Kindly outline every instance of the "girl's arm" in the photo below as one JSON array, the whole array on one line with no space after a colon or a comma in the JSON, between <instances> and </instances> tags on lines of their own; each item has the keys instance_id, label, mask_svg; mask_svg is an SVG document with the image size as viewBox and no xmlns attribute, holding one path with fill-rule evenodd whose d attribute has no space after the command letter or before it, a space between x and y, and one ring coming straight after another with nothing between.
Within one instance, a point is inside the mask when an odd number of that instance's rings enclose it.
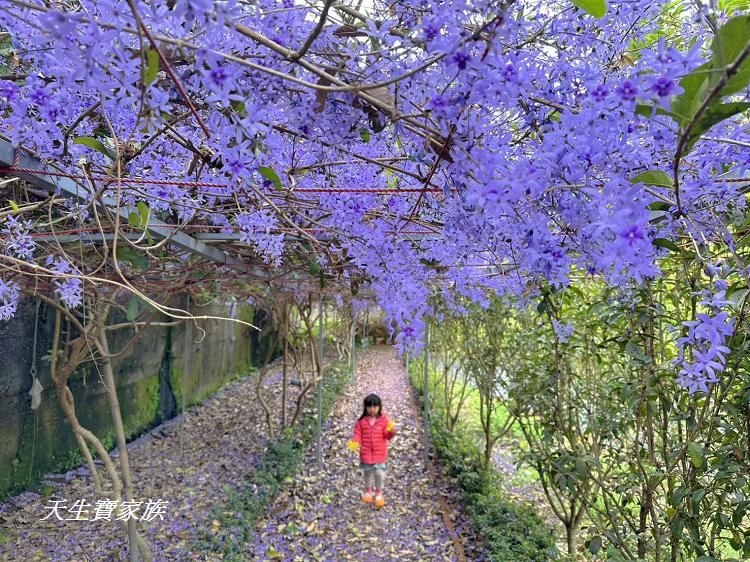
<instances>
[{"instance_id":1,"label":"girl's arm","mask_svg":"<svg viewBox=\"0 0 750 562\"><path fill-rule=\"evenodd\" d=\"M347 443L347 447L352 451L356 451L360 447L361 441L361 430L359 420L355 425L353 435Z\"/></svg>"}]
</instances>

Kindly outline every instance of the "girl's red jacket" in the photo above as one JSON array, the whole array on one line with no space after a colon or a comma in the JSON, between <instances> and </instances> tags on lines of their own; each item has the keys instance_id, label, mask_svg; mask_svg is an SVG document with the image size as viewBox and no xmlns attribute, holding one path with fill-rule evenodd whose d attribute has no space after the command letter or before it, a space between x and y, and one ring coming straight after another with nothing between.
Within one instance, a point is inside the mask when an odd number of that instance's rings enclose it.
<instances>
[{"instance_id":1,"label":"girl's red jacket","mask_svg":"<svg viewBox=\"0 0 750 562\"><path fill-rule=\"evenodd\" d=\"M367 416L357 421L354 427L354 433L352 440L360 443L360 461L367 464L378 464L385 463L387 459L388 442L395 434L386 429L389 423L388 417L383 413L378 417L372 426Z\"/></svg>"}]
</instances>

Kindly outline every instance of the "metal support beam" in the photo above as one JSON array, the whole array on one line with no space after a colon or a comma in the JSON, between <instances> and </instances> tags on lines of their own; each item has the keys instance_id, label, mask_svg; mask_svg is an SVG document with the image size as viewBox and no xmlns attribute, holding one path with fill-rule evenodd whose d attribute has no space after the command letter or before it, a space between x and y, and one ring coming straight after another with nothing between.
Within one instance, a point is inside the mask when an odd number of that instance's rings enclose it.
<instances>
[{"instance_id":1,"label":"metal support beam","mask_svg":"<svg viewBox=\"0 0 750 562\"><path fill-rule=\"evenodd\" d=\"M13 175L39 188L52 192L58 191L65 196L87 203L91 200L91 193L83 186L69 178L46 175L45 171L53 171L49 166L22 150L17 150L8 142L0 139L0 167L9 167L36 170L32 173L28 172L8 172ZM175 232L174 227L157 220L151 219L147 228L148 232L157 240L168 239L171 244L216 262L228 265L244 265L246 263L215 248L209 246L181 232ZM117 202L110 198L102 198L104 206L114 213L117 209ZM127 222L131 210L121 206L118 214ZM13 162L17 154L19 161Z\"/></svg>"}]
</instances>

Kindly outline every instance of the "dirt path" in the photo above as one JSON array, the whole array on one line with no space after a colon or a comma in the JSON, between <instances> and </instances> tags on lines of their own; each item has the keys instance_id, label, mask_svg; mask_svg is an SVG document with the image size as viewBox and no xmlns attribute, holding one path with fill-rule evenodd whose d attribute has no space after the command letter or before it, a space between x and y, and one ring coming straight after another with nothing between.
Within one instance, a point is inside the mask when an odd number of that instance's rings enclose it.
<instances>
[{"instance_id":1,"label":"dirt path","mask_svg":"<svg viewBox=\"0 0 750 562\"><path fill-rule=\"evenodd\" d=\"M304 468L300 475L274 502L267 515L258 523L256 542L247 546L246 557L251 560L320 561L356 560L361 561L423 561L460 560L462 547L455 548L456 535L448 528L458 516L445 500L444 484L423 470L419 423L411 390L405 370L392 348L377 348L369 351L359 364L357 379L340 399L324 427L323 466L319 469L315 461L315 444L308 450ZM362 482L357 456L345 448L355 421L362 412L362 399L371 392L379 394L383 400L384 410L401 428L401 433L391 441L385 487L386 506L380 510L361 502Z\"/></svg>"}]
</instances>

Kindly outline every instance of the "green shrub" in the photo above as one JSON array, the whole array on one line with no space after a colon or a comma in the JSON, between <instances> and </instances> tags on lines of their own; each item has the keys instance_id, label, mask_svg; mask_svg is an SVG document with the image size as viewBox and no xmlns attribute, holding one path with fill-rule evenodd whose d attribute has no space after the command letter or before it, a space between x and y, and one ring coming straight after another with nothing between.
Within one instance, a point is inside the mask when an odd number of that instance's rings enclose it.
<instances>
[{"instance_id":1,"label":"green shrub","mask_svg":"<svg viewBox=\"0 0 750 562\"><path fill-rule=\"evenodd\" d=\"M562 560L562 556L557 550L554 530L542 520L531 506L520 504L504 495L501 479L497 471L484 472L481 461L481 455L478 445L470 433L458 431L451 433L443 426L444 415L436 410L431 417L431 440L446 473L455 479L462 488L468 514L483 540L488 559L493 562L541 562L551 560ZM419 391L422 385L422 367L414 362L410 379L414 387ZM437 405L431 401L431 407Z\"/></svg>"},{"instance_id":2,"label":"green shrub","mask_svg":"<svg viewBox=\"0 0 750 562\"><path fill-rule=\"evenodd\" d=\"M488 557L491 561L538 562L557 559L554 531L538 516L532 507L515 503L503 495L499 475L494 471L484 473L480 464L478 448L467 435L449 433L433 422L432 433L434 446L448 474L457 479L463 490L468 513L479 533L483 537Z\"/></svg>"}]
</instances>

